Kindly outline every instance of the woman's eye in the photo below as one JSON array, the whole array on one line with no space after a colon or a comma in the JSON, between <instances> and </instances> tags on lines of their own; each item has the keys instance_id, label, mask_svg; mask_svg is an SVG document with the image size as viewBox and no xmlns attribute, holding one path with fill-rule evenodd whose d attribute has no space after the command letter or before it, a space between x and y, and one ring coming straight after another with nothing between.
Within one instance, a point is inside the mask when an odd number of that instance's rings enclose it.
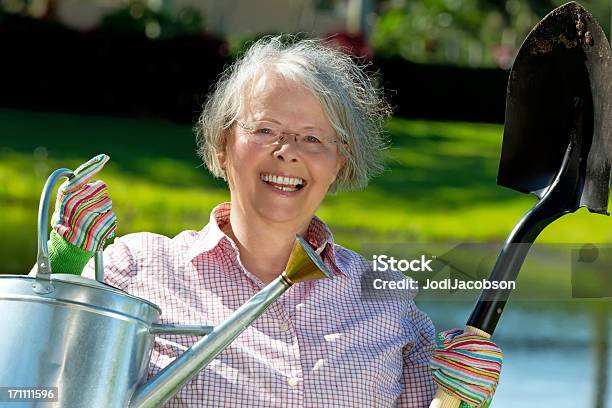
<instances>
[{"instance_id":1,"label":"woman's eye","mask_svg":"<svg viewBox=\"0 0 612 408\"><path fill-rule=\"evenodd\" d=\"M310 136L305 136L304 139L307 143L321 143L320 139L319 138L315 136L309 135Z\"/></svg>"},{"instance_id":2,"label":"woman's eye","mask_svg":"<svg viewBox=\"0 0 612 408\"><path fill-rule=\"evenodd\" d=\"M260 128L255 132L259 134L270 135L274 134L274 131L272 129L268 128Z\"/></svg>"}]
</instances>

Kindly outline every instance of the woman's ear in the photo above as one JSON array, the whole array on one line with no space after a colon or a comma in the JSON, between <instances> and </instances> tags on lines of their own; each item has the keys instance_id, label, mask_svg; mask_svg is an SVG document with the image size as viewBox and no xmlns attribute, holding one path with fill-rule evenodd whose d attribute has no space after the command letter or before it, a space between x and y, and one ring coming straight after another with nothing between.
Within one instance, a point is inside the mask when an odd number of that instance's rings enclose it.
<instances>
[{"instance_id":1,"label":"woman's ear","mask_svg":"<svg viewBox=\"0 0 612 408\"><path fill-rule=\"evenodd\" d=\"M226 158L225 148L224 146L224 150L217 153L217 158L220 166L225 172L226 162L227 161Z\"/></svg>"},{"instance_id":2,"label":"woman's ear","mask_svg":"<svg viewBox=\"0 0 612 408\"><path fill-rule=\"evenodd\" d=\"M349 148L347 143L343 143L344 150L344 154L340 153L338 156L338 165L336 174L338 174L341 170L346 164L347 160L348 160Z\"/></svg>"},{"instance_id":3,"label":"woman's ear","mask_svg":"<svg viewBox=\"0 0 612 408\"><path fill-rule=\"evenodd\" d=\"M333 177L331 181L330 186L335 182L339 174L345 165L347 160L347 157L343 155L339 154L334 176Z\"/></svg>"},{"instance_id":4,"label":"woman's ear","mask_svg":"<svg viewBox=\"0 0 612 408\"><path fill-rule=\"evenodd\" d=\"M230 136L230 131L226 129L226 130L223 131L223 139L222 145L218 152L216 154L219 164L224 173L225 173L227 164L227 148L229 140L228 140Z\"/></svg>"}]
</instances>

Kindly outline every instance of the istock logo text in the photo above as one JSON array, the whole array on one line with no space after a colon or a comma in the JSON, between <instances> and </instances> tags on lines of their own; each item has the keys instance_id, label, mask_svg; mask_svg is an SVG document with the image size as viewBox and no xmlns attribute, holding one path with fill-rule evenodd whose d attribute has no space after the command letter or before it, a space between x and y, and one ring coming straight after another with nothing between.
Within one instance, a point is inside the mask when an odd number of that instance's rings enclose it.
<instances>
[{"instance_id":1,"label":"istock logo text","mask_svg":"<svg viewBox=\"0 0 612 408\"><path fill-rule=\"evenodd\" d=\"M420 259L413 259L409 260L405 259L396 259L392 256L390 257L386 255L373 255L373 270L384 272L389 270L394 271L399 271L403 272L410 271L416 272L433 271L429 265L434 259L426 259L426 255L421 255Z\"/></svg>"}]
</instances>

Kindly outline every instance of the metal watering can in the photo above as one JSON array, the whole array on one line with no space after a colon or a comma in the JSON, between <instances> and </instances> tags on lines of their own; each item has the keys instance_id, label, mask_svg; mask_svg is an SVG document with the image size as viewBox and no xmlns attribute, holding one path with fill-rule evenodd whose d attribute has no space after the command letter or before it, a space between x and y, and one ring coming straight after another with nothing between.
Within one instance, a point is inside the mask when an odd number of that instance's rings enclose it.
<instances>
[{"instance_id":1,"label":"metal watering can","mask_svg":"<svg viewBox=\"0 0 612 408\"><path fill-rule=\"evenodd\" d=\"M73 176L72 171L58 168L48 179L41 195L38 216L38 260L33 276L11 275L0 275L0 328L0 390L23 388L31 390L57 386L57 392L49 404L33 398L35 393L17 393L26 402L10 404L15 407L52 406L65 408L80 407L94 408L127 407L133 408L154 407L162 405L178 392L192 377L208 364L255 320L280 296L295 283L332 276L320 258L303 238L297 236L286 270L277 278L254 296L218 327L158 324L161 309L154 304L101 282L103 274L102 256L96 255L96 277L99 281L68 274L51 274L47 244L47 216L53 188L59 179ZM149 381L145 381L155 335L180 334L205 336Z\"/></svg>"}]
</instances>

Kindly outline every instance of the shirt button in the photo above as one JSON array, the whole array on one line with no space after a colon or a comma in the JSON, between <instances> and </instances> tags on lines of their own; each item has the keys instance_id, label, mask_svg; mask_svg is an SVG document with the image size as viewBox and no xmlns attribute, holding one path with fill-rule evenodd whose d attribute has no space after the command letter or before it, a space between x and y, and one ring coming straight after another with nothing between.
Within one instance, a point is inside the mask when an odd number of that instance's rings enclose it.
<instances>
[{"instance_id":1,"label":"shirt button","mask_svg":"<svg viewBox=\"0 0 612 408\"><path fill-rule=\"evenodd\" d=\"M288 384L293 387L299 384L300 379L296 377L292 377L288 379Z\"/></svg>"},{"instance_id":2,"label":"shirt button","mask_svg":"<svg viewBox=\"0 0 612 408\"><path fill-rule=\"evenodd\" d=\"M302 303L300 303L295 306L296 308L296 310L301 310L306 306Z\"/></svg>"},{"instance_id":3,"label":"shirt button","mask_svg":"<svg viewBox=\"0 0 612 408\"><path fill-rule=\"evenodd\" d=\"M288 331L290 326L288 321L283 321L280 326L280 330L284 332L286 332Z\"/></svg>"}]
</instances>

